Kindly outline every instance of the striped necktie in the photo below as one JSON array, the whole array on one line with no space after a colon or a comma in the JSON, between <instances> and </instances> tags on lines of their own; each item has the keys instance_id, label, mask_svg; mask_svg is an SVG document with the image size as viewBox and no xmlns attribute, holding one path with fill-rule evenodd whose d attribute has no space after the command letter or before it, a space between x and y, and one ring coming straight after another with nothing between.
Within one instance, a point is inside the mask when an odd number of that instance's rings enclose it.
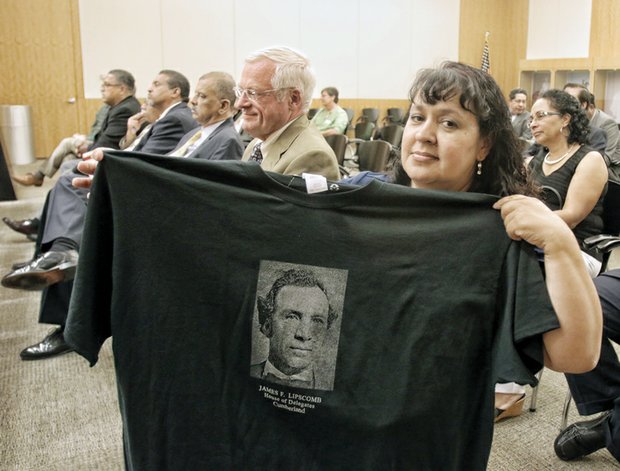
<instances>
[{"instance_id":1,"label":"striped necktie","mask_svg":"<svg viewBox=\"0 0 620 471\"><path fill-rule=\"evenodd\" d=\"M187 155L193 151L196 147L195 143L199 140L202 134L202 128L197 133L192 136L187 142L175 151L167 155L178 157L183 157Z\"/></svg>"}]
</instances>

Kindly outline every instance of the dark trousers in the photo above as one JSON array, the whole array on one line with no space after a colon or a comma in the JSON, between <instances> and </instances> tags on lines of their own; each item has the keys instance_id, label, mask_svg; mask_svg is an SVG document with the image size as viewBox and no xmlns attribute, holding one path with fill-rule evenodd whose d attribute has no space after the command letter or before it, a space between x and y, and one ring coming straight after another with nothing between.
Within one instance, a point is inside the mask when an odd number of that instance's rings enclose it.
<instances>
[{"instance_id":1,"label":"dark trousers","mask_svg":"<svg viewBox=\"0 0 620 471\"><path fill-rule=\"evenodd\" d=\"M74 169L63 173L47 196L41 216L41 224L38 234L36 252L41 253L48 251L55 239L62 237L73 240L78 246L80 245L85 216L88 190L72 187L72 178L81 175ZM40 307L39 322L64 326L66 321L73 284L73 280L52 285L43 290Z\"/></svg>"},{"instance_id":2,"label":"dark trousers","mask_svg":"<svg viewBox=\"0 0 620 471\"><path fill-rule=\"evenodd\" d=\"M589 415L608 410L613 410L609 427L606 431L607 439L607 448L616 459L620 462L620 363L611 341L620 344L620 270L612 270L598 276L594 281L600 298L603 312L603 336L600 360L594 370L588 373L576 375L570 374L565 375L578 410L581 415Z\"/></svg>"}]
</instances>

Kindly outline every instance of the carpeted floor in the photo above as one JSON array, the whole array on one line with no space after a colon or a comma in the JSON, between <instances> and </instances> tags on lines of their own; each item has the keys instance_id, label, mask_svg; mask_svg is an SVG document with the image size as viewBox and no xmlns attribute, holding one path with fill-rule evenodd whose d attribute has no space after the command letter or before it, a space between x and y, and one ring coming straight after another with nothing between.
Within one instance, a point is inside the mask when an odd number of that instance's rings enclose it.
<instances>
[{"instance_id":1,"label":"carpeted floor","mask_svg":"<svg viewBox=\"0 0 620 471\"><path fill-rule=\"evenodd\" d=\"M40 293L0 288L0 468L4 471L78 471L97 470L114 471L123 469L121 430L110 340L106 343L95 368L89 368L86 361L74 353L43 361L24 362L18 357L21 349L40 340L50 328L37 323ZM620 466L605 449L576 462L565 463L556 458L551 445L558 432L562 407L567 388L563 375L545 370L539 393L537 413L525 411L521 416L498 424L488 469L496 471L543 470L617 470ZM0 217L25 218L38 214L46 192L54 182L47 180L43 187L17 188L18 202L0 202ZM33 243L0 223L0 274L8 271L12 263L32 257ZM36 169L36 164L13 168L19 174ZM576 410L572 406L569 422L577 420ZM437 446L451 446L448 442Z\"/></svg>"}]
</instances>

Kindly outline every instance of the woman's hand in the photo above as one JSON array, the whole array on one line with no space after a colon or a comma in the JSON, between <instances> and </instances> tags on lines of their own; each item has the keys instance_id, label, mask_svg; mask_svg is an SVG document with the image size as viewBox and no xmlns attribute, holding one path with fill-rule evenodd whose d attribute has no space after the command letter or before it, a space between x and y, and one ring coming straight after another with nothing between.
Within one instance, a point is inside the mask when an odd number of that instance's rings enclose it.
<instances>
[{"instance_id":1,"label":"woman's hand","mask_svg":"<svg viewBox=\"0 0 620 471\"><path fill-rule=\"evenodd\" d=\"M521 195L512 195L499 200L492 206L500 211L507 233L513 240L524 240L544 250L545 282L549 296L561 327L543 334L545 366L559 372L581 373L591 370L596 364L599 358L602 333L602 319L600 303L593 283L589 276L577 241L568 225L554 212L549 209L539 200Z\"/></svg>"},{"instance_id":2,"label":"woman's hand","mask_svg":"<svg viewBox=\"0 0 620 471\"><path fill-rule=\"evenodd\" d=\"M564 247L567 243L572 245L576 242L572 231L564 221L541 201L535 198L522 195L512 195L498 200L492 208L500 210L507 233L512 240L523 240L544 250L547 254Z\"/></svg>"}]
</instances>

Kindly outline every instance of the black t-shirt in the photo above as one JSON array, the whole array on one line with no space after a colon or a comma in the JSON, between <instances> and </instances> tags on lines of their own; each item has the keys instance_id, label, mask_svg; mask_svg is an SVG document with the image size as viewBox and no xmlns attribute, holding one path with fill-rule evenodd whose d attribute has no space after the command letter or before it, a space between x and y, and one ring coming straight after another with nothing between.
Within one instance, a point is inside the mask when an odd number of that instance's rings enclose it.
<instances>
[{"instance_id":1,"label":"black t-shirt","mask_svg":"<svg viewBox=\"0 0 620 471\"><path fill-rule=\"evenodd\" d=\"M151 156L117 157L111 151L99 167L92 190L74 292L65 337L93 365L104 340L112 334L127 467L136 470L442 470L485 469L492 440L494 383L511 380L532 384L543 359L541 333L558 327L532 247L508 239L498 212L490 208L496 197L478 194L415 190L377 181L361 187L330 183L330 191L307 195L301 178L264 172L252 162L214 162ZM256 313L256 298L264 298L276 279L290 268L310 271L320 280L335 317L312 367L313 385L295 386L263 376L268 340L261 332Z\"/></svg>"}]
</instances>

